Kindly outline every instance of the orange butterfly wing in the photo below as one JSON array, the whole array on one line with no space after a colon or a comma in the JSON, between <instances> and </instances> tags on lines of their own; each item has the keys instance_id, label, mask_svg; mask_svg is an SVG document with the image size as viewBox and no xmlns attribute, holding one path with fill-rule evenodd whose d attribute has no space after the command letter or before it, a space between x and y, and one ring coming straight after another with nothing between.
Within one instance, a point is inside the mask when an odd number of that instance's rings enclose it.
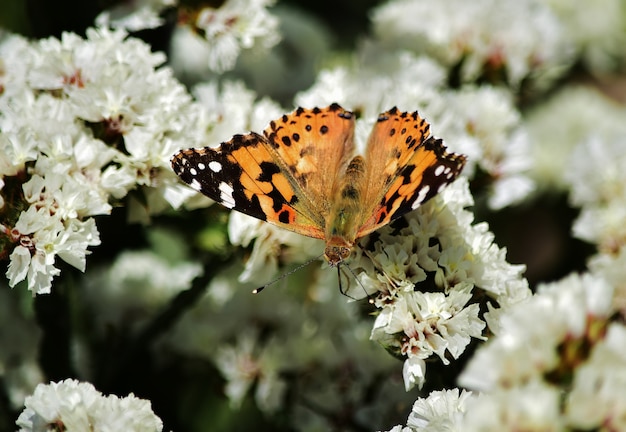
<instances>
[{"instance_id":1,"label":"orange butterfly wing","mask_svg":"<svg viewBox=\"0 0 626 432\"><path fill-rule=\"evenodd\" d=\"M466 162L466 156L447 152L442 140L430 137L430 125L416 113L400 112L395 107L379 116L368 141L366 156L367 166L363 189L366 193L364 199L364 220L357 234L357 239L372 232L416 208L439 192L459 175Z\"/></svg>"},{"instance_id":2,"label":"orange butterfly wing","mask_svg":"<svg viewBox=\"0 0 626 432\"><path fill-rule=\"evenodd\" d=\"M324 226L330 203L331 191L336 177L351 154L353 146L354 120L351 114L334 104L326 108L306 110L301 108L270 123L263 136L253 132L247 135L237 135L217 148L190 149L181 151L172 158L173 169L181 179L195 189L226 207L309 237L324 238Z\"/></svg>"}]
</instances>

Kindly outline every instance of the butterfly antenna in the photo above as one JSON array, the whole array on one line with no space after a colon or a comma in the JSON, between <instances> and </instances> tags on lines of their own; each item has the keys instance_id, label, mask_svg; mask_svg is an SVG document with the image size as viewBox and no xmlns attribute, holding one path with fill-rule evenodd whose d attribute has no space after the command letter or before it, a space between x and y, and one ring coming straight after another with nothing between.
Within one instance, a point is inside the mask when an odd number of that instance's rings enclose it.
<instances>
[{"instance_id":1,"label":"butterfly antenna","mask_svg":"<svg viewBox=\"0 0 626 432\"><path fill-rule=\"evenodd\" d=\"M320 259L323 255L324 254L314 257L303 263L299 265L293 269L283 274L271 281L260 287L253 290L252 293L257 294L269 286L274 284L296 272L309 265L313 262Z\"/></svg>"}]
</instances>

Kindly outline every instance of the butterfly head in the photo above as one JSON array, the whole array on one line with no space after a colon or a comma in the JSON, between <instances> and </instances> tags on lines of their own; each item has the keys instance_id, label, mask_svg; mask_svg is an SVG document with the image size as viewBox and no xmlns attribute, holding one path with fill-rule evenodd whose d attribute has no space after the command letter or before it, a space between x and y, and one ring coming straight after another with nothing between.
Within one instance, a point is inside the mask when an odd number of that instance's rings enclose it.
<instances>
[{"instance_id":1,"label":"butterfly head","mask_svg":"<svg viewBox=\"0 0 626 432\"><path fill-rule=\"evenodd\" d=\"M332 238L327 244L324 252L324 256L327 261L331 267L336 267L344 261L351 255L352 249L352 244L350 244L341 239L335 239L335 242Z\"/></svg>"}]
</instances>

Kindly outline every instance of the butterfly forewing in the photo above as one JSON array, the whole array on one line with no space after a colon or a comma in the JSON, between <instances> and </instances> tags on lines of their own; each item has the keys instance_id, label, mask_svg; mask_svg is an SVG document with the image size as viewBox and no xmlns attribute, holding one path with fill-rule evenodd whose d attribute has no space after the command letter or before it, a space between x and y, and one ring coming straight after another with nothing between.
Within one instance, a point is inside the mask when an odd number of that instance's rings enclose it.
<instances>
[{"instance_id":1,"label":"butterfly forewing","mask_svg":"<svg viewBox=\"0 0 626 432\"><path fill-rule=\"evenodd\" d=\"M354 152L354 117L352 113L345 110L336 103L324 109L315 108L310 109L299 108L293 112L271 123L265 131L265 135L277 154L277 159L284 163L284 169L290 173L290 178L297 182L298 187L311 205L311 213L318 212L325 218L332 204L333 188L339 184L340 179Z\"/></svg>"},{"instance_id":2,"label":"butterfly forewing","mask_svg":"<svg viewBox=\"0 0 626 432\"><path fill-rule=\"evenodd\" d=\"M189 149L180 152L172 158L173 169L181 179L195 189L224 206L310 237L321 238L325 237L318 221L312 219L309 208L303 208L301 200L302 192L284 175L266 138L256 133L245 135L236 135L229 141L216 148Z\"/></svg>"}]
</instances>

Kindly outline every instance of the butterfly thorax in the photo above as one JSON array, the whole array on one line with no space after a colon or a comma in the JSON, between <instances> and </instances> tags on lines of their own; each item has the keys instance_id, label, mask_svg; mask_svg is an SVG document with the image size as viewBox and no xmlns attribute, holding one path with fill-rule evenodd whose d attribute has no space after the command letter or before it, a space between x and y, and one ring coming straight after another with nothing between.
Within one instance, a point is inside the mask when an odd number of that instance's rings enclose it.
<instances>
[{"instance_id":1,"label":"butterfly thorax","mask_svg":"<svg viewBox=\"0 0 626 432\"><path fill-rule=\"evenodd\" d=\"M326 240L325 257L331 266L336 266L349 257L356 239L359 228L362 223L362 207L361 202L363 178L365 171L365 160L360 156L355 156L349 164L343 177L334 189L334 197L326 225L325 236Z\"/></svg>"}]
</instances>

